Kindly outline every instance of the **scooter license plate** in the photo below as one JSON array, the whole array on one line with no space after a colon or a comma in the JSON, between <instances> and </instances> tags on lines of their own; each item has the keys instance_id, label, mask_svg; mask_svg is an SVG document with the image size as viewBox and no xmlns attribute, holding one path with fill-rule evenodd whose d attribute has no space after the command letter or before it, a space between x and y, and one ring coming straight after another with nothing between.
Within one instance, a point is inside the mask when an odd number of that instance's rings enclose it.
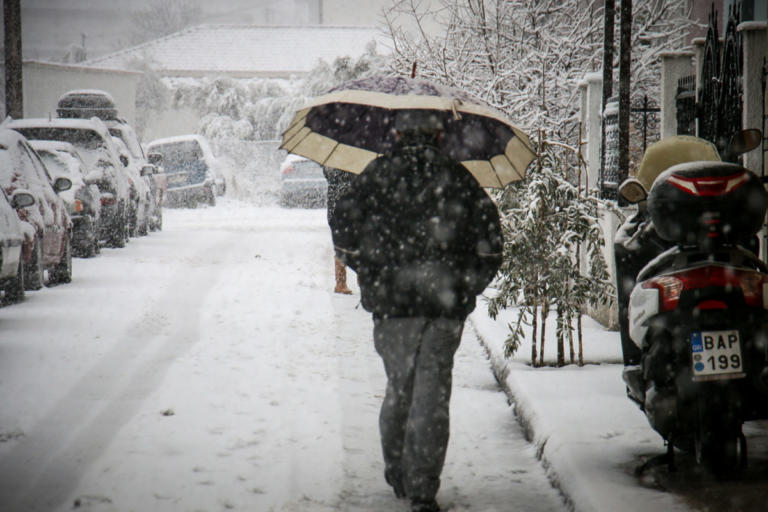
<instances>
[{"instance_id":1,"label":"scooter license plate","mask_svg":"<svg viewBox=\"0 0 768 512\"><path fill-rule=\"evenodd\" d=\"M743 368L743 360L739 330L723 330L721 331L696 331L691 333L691 341L693 380L698 381L733 379L746 377Z\"/></svg>"}]
</instances>

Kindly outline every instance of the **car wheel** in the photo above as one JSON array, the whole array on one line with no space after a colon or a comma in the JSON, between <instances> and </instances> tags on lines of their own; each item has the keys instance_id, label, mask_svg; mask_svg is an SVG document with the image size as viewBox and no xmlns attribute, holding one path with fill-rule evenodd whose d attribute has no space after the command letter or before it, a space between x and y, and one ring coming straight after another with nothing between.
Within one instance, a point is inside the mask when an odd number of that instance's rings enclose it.
<instances>
[{"instance_id":1,"label":"car wheel","mask_svg":"<svg viewBox=\"0 0 768 512\"><path fill-rule=\"evenodd\" d=\"M38 290L42 288L44 283L44 271L42 263L42 245L41 240L37 238L34 245L30 262L23 266L25 290Z\"/></svg>"},{"instance_id":2,"label":"car wheel","mask_svg":"<svg viewBox=\"0 0 768 512\"><path fill-rule=\"evenodd\" d=\"M65 250L60 261L53 270L48 284L53 285L71 282L72 274L72 255L70 238L68 238L66 242Z\"/></svg>"},{"instance_id":3,"label":"car wheel","mask_svg":"<svg viewBox=\"0 0 768 512\"><path fill-rule=\"evenodd\" d=\"M208 205L212 207L216 205L216 196L212 187L208 191Z\"/></svg>"},{"instance_id":4,"label":"car wheel","mask_svg":"<svg viewBox=\"0 0 768 512\"><path fill-rule=\"evenodd\" d=\"M92 228L84 244L83 250L84 256L87 258L96 256L99 251L99 244L98 229L96 226L95 220L91 224Z\"/></svg>"},{"instance_id":5,"label":"car wheel","mask_svg":"<svg viewBox=\"0 0 768 512\"><path fill-rule=\"evenodd\" d=\"M8 281L4 289L4 302L9 304L19 302L23 300L25 295L24 278L23 263L20 259L18 266L16 277Z\"/></svg>"}]
</instances>

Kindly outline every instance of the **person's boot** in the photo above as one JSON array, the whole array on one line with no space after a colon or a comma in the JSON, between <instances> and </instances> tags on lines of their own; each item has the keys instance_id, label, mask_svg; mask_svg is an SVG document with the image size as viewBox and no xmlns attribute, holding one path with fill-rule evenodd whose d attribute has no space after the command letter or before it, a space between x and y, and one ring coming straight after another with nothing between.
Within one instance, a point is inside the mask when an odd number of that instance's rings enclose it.
<instances>
[{"instance_id":1,"label":"person's boot","mask_svg":"<svg viewBox=\"0 0 768 512\"><path fill-rule=\"evenodd\" d=\"M393 471L385 471L385 479L388 484L392 487L396 497L399 499L405 498L406 494L404 486L402 481L402 477L397 472Z\"/></svg>"},{"instance_id":2,"label":"person's boot","mask_svg":"<svg viewBox=\"0 0 768 512\"><path fill-rule=\"evenodd\" d=\"M411 499L411 512L441 512L441 510L435 499Z\"/></svg>"},{"instance_id":3,"label":"person's boot","mask_svg":"<svg viewBox=\"0 0 768 512\"><path fill-rule=\"evenodd\" d=\"M346 268L343 262L341 262L338 258L334 258L335 268L335 277L336 283L334 291L335 293L346 294L352 294L352 291L347 287L346 280Z\"/></svg>"}]
</instances>

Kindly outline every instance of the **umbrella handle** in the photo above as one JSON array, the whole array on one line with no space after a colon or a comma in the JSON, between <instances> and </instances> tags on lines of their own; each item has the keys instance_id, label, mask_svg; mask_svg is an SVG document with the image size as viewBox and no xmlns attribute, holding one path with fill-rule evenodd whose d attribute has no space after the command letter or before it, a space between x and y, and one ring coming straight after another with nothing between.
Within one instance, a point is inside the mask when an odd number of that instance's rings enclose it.
<instances>
[{"instance_id":1,"label":"umbrella handle","mask_svg":"<svg viewBox=\"0 0 768 512\"><path fill-rule=\"evenodd\" d=\"M460 120L462 117L460 113L458 112L457 107L459 107L462 103L460 99L454 98L452 102L451 108L453 114L454 120Z\"/></svg>"}]
</instances>

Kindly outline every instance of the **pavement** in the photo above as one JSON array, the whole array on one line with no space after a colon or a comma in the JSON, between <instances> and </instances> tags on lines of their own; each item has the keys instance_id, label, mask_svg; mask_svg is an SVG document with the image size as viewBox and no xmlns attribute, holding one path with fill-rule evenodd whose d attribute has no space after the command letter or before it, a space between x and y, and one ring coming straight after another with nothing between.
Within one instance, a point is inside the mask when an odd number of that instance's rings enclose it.
<instances>
[{"instance_id":1,"label":"pavement","mask_svg":"<svg viewBox=\"0 0 768 512\"><path fill-rule=\"evenodd\" d=\"M511 358L504 357L504 342L517 313L514 309L504 311L493 321L480 300L468 322L487 352L494 374L505 391L528 438L536 447L538 456L552 484L559 490L570 509L580 512L605 511L657 512L662 511L768 511L768 421L745 425L750 461L747 471L738 482L722 482L702 473L690 455L677 453L678 471L671 474L665 466L648 471L640 477L635 476L635 468L651 457L665 452L663 439L649 425L643 413L627 398L621 374L623 368L618 332L609 330L585 316L583 331L584 365L570 364L560 368L549 366L535 368L530 365L531 344L529 338ZM548 321L545 348L545 362L552 365L556 356L554 317Z\"/></svg>"}]
</instances>

